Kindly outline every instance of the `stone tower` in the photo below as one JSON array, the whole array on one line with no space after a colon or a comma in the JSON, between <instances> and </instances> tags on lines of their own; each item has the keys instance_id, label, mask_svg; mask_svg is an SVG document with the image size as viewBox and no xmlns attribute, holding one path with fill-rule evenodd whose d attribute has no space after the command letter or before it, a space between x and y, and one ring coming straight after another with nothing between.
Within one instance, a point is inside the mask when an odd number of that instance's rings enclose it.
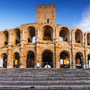
<instances>
[{"instance_id":1,"label":"stone tower","mask_svg":"<svg viewBox=\"0 0 90 90\"><path fill-rule=\"evenodd\" d=\"M47 23L51 24L55 24L56 26L56 5L37 5L37 23L42 24L47 24Z\"/></svg>"}]
</instances>

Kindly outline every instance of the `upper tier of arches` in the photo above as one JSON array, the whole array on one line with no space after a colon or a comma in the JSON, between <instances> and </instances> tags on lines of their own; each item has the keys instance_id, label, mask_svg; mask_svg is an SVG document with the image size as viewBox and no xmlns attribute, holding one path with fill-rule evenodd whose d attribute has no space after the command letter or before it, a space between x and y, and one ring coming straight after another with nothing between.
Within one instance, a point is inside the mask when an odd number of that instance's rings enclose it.
<instances>
[{"instance_id":1,"label":"upper tier of arches","mask_svg":"<svg viewBox=\"0 0 90 90\"><path fill-rule=\"evenodd\" d=\"M59 26L53 26L46 24L48 25L44 25L40 27L39 28L31 25L31 26L29 25L25 28L23 30L20 28L16 28L11 31L9 30L5 30L1 32L1 36L2 44L1 42L2 46L9 46L7 45L11 42L14 44L12 45L17 45L21 44L21 40L25 40L27 44L28 43L32 43L36 42L36 38L40 38L38 39L44 42L45 41L49 41L53 42L54 40L58 39L58 41L61 41L68 42L68 43L72 41L72 42L80 44L83 44L85 41L86 45L90 46L90 32L86 32L84 35L84 33L80 28L76 28L73 30L66 26L65 25L61 26L57 25Z\"/></svg>"}]
</instances>

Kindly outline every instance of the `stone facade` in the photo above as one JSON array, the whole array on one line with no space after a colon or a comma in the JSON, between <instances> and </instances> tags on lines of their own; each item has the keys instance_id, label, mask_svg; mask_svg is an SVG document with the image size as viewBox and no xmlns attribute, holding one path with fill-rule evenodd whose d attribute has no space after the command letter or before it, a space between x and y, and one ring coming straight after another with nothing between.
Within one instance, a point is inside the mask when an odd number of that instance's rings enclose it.
<instances>
[{"instance_id":1,"label":"stone facade","mask_svg":"<svg viewBox=\"0 0 90 90\"><path fill-rule=\"evenodd\" d=\"M0 58L3 59L3 67L8 68L43 68L47 65L51 66L53 68L88 68L90 56L90 33L89 31L85 33L79 28L71 29L67 26L63 25L56 25L56 5L37 5L37 22L35 23L24 24L19 27L13 28L15 29L5 30L0 32ZM35 43L34 41L35 39Z\"/></svg>"}]
</instances>

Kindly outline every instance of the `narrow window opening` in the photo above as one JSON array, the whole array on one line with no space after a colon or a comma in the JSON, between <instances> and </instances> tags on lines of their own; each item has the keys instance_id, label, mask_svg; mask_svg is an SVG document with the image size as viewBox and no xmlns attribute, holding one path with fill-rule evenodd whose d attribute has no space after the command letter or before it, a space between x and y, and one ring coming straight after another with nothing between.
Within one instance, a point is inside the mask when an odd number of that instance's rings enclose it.
<instances>
[{"instance_id":1,"label":"narrow window opening","mask_svg":"<svg viewBox=\"0 0 90 90\"><path fill-rule=\"evenodd\" d=\"M49 23L49 19L47 19L47 23Z\"/></svg>"}]
</instances>

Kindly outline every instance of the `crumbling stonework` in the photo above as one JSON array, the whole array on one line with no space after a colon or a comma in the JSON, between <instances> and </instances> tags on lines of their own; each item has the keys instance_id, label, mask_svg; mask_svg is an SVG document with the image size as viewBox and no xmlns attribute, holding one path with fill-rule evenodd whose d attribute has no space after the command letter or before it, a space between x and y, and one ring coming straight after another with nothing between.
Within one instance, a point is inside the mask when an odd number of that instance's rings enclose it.
<instances>
[{"instance_id":1,"label":"crumbling stonework","mask_svg":"<svg viewBox=\"0 0 90 90\"><path fill-rule=\"evenodd\" d=\"M43 68L46 66L44 65L49 65L53 68L88 68L88 62L90 58L90 33L89 31L85 33L79 28L71 29L67 26L63 25L56 25L56 5L37 5L37 22L35 23L24 24L19 27L13 28L15 29L5 30L0 32L0 54L2 60L3 58L4 66L2 67L9 68L15 68L13 67L20 68ZM35 37L35 41L34 43L34 39ZM15 61L16 60L18 61Z\"/></svg>"}]
</instances>

